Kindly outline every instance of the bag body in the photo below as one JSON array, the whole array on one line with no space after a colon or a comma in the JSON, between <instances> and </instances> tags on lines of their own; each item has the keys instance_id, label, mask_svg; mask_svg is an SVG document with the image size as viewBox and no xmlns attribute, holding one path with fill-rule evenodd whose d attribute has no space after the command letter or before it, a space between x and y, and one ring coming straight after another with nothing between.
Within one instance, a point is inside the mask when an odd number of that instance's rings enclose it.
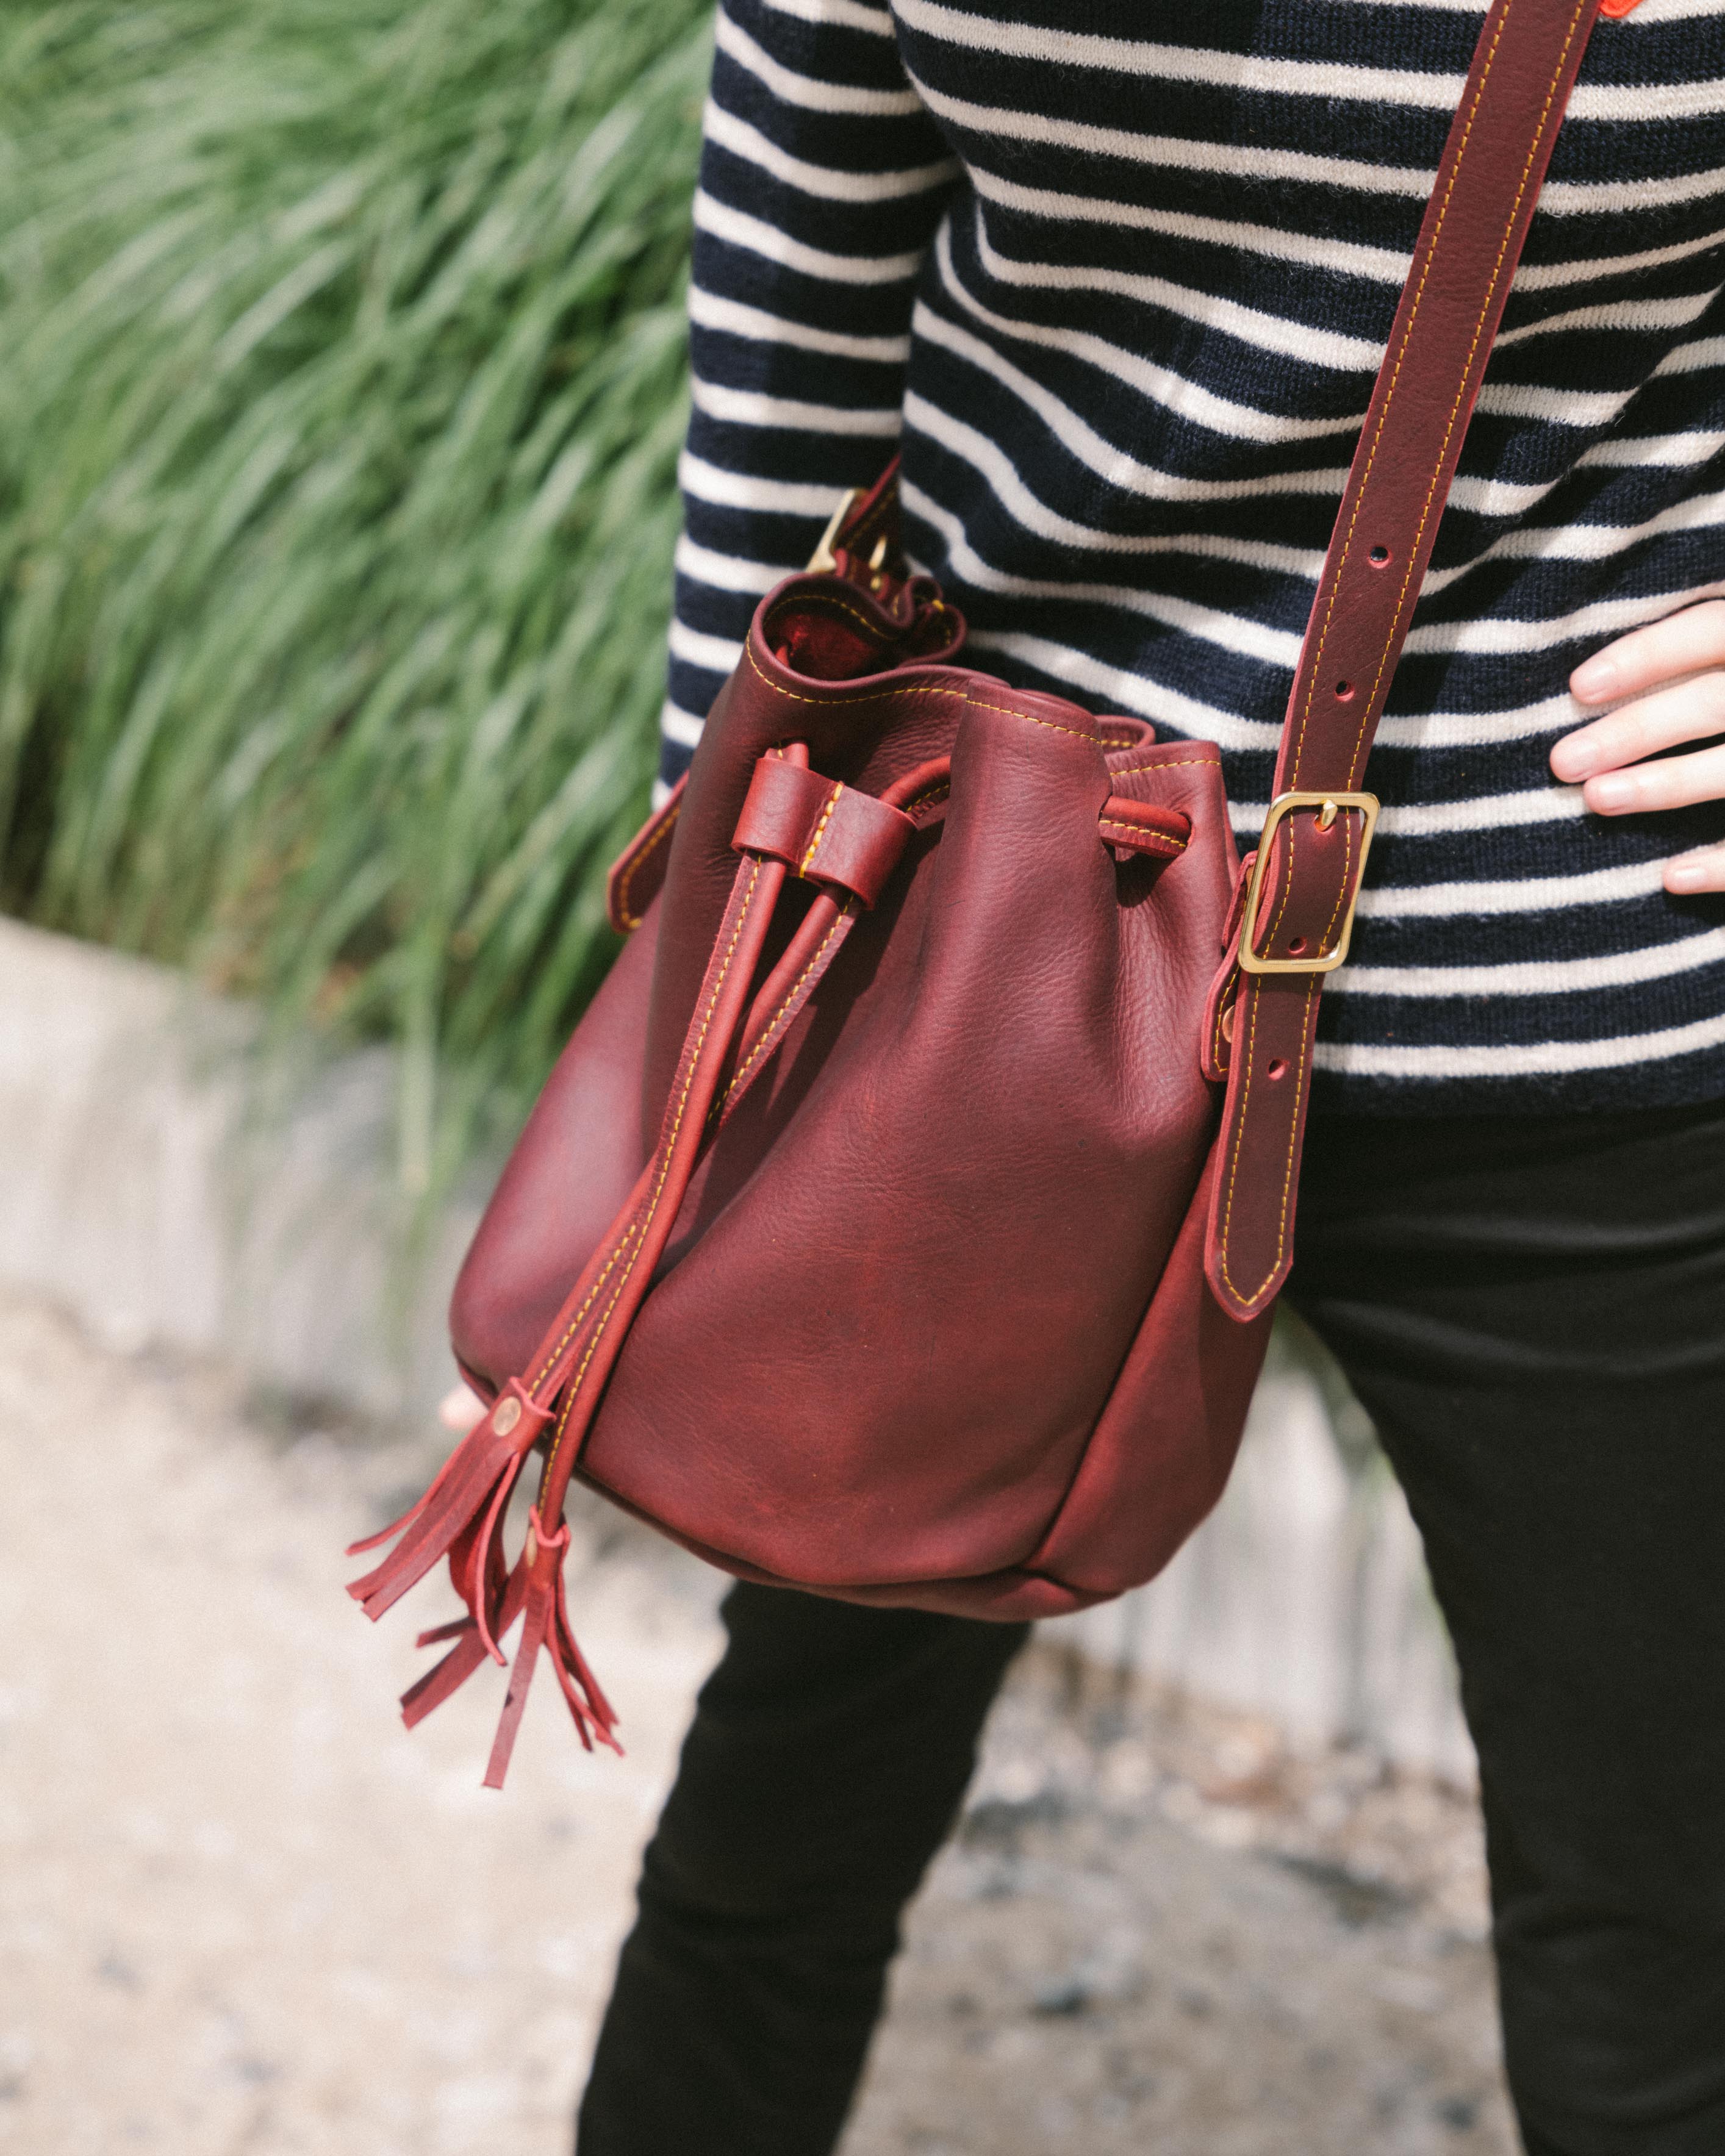
<instances>
[{"instance_id":1,"label":"bag body","mask_svg":"<svg viewBox=\"0 0 1725 2156\"><path fill-rule=\"evenodd\" d=\"M577 1476L733 1572L865 1599L1013 1619L1079 1607L1151 1577L1219 1496L1263 1352L1268 1316L1239 1327L1204 1288L1203 1255L1220 1101L1195 1052L1239 871L1215 749L1155 742L1142 720L1101 718L954 664L962 629L928 586L872 573L888 603L840 574L793 578L764 600L677 803L665 887L552 1077L469 1254L451 1312L457 1355L489 1393L521 1368L647 1160L738 868L732 844L757 765L794 730L821 776L877 798L928 771L906 855L702 1158L582 1448ZM1180 836L1171 858L1133 850L1121 803L1163 810ZM820 885L805 880L782 898L769 971ZM942 662L898 656L931 617L952 624ZM814 633L840 609L850 634L841 651ZM840 677L805 672L791 654L855 667Z\"/></svg>"},{"instance_id":2,"label":"bag body","mask_svg":"<svg viewBox=\"0 0 1725 2156\"><path fill-rule=\"evenodd\" d=\"M521 1630L486 1781L501 1786L537 1659L547 1658L583 1742L615 1744L614 1713L575 1645L562 1583L567 1486L578 1479L737 1575L865 1601L1014 1620L1084 1607L1154 1576L1221 1494L1292 1255L1296 1194L1321 988L1344 956L1378 804L1361 783L1534 203L1594 16L1635 0L1493 0L1451 129L1343 499L1293 680L1271 806L1255 850L1237 859L1215 749L1005 684L962 665L963 619L898 549L896 470L838 512L812 567L764 599L684 782L613 870L612 917L633 937L559 1062L511 1158L463 1268L451 1317L456 1355L488 1407L416 1507L363 1548L395 1546L350 1592L376 1618L444 1559L466 1614L423 1637L449 1650L402 1702L411 1726ZM544 1461L519 1554L503 1549L508 1500L536 1450Z\"/></svg>"}]
</instances>

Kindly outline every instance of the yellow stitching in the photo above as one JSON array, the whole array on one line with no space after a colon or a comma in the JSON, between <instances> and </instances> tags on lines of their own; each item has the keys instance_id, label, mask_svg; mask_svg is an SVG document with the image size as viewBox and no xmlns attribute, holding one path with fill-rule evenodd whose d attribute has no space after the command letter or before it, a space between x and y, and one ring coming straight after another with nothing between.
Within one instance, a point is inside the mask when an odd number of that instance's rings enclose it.
<instances>
[{"instance_id":1,"label":"yellow stitching","mask_svg":"<svg viewBox=\"0 0 1725 2156\"><path fill-rule=\"evenodd\" d=\"M1299 1065L1296 1073L1296 1086L1290 1096L1295 1105L1289 1127L1289 1137L1275 1258L1262 1281L1250 1294L1244 1294L1233 1281L1229 1264L1229 1236L1233 1194L1245 1125L1245 1115L1250 1092L1257 1011L1254 996L1242 1087L1240 1114L1236 1121L1221 1240L1222 1277L1243 1305L1250 1306L1264 1291L1281 1265L1286 1239L1288 1199L1292 1183L1296 1145L1299 1125L1297 1106L1301 1096L1311 1026L1311 1007L1322 977L1314 975L1309 978L1302 1019Z\"/></svg>"},{"instance_id":2,"label":"yellow stitching","mask_svg":"<svg viewBox=\"0 0 1725 2156\"><path fill-rule=\"evenodd\" d=\"M847 921L855 917L855 900L852 899L840 910L809 963L791 988L747 1059L735 1073L721 1102L721 1107L739 1088L752 1065L775 1045L776 1032L810 974L819 963L827 949Z\"/></svg>"},{"instance_id":3,"label":"yellow stitching","mask_svg":"<svg viewBox=\"0 0 1725 2156\"><path fill-rule=\"evenodd\" d=\"M1184 851L1189 842L1156 830L1151 827L1127 823L1121 820L1099 818L1099 829L1118 830L1144 840L1150 840Z\"/></svg>"},{"instance_id":4,"label":"yellow stitching","mask_svg":"<svg viewBox=\"0 0 1725 2156\"><path fill-rule=\"evenodd\" d=\"M924 685L893 690L861 690L849 696L812 696L788 690L763 674L752 652L745 646L745 656L765 686L783 697L819 708L839 709L850 703L922 696L956 699L973 709L1018 718L1046 730L1078 738L1094 747L1099 746L1094 734L1065 727L1014 709L981 702L963 690Z\"/></svg>"},{"instance_id":5,"label":"yellow stitching","mask_svg":"<svg viewBox=\"0 0 1725 2156\"><path fill-rule=\"evenodd\" d=\"M757 860L743 896L733 931L696 1040L687 1054L684 1086L670 1132L663 1142L664 1158L660 1175L641 1224L637 1250L616 1288L578 1368L569 1381L565 1407L557 1437L549 1454L541 1486L542 1496L548 1490L569 1416L569 1408L640 1255L639 1246L656 1214L668 1176L675 1143L701 1060L701 1054L761 876L762 863Z\"/></svg>"},{"instance_id":6,"label":"yellow stitching","mask_svg":"<svg viewBox=\"0 0 1725 2156\"><path fill-rule=\"evenodd\" d=\"M1194 767L1219 769L1219 759L1216 757L1200 757L1191 759L1169 760L1124 767L1111 767L1108 774L1110 778L1140 774L1150 771Z\"/></svg>"},{"instance_id":7,"label":"yellow stitching","mask_svg":"<svg viewBox=\"0 0 1725 2156\"><path fill-rule=\"evenodd\" d=\"M1355 530L1399 380L1432 264L1435 259L1451 198L1471 136L1472 129L1510 12L1507 6L1485 61L1432 234L1430 243L1425 252L1414 297L1367 458L1326 611L1324 623L1308 678L1307 690L1291 765L1291 778L1297 786L1299 762L1313 695L1322 670L1322 660L1343 571L1351 550ZM1404 580L1403 593L1405 596L1407 574L1411 574L1411 561L1417 553L1417 538Z\"/></svg>"},{"instance_id":8,"label":"yellow stitching","mask_svg":"<svg viewBox=\"0 0 1725 2156\"><path fill-rule=\"evenodd\" d=\"M1255 1041L1257 1012L1255 997L1249 1016L1248 1034L1245 1044L1237 1044L1245 1055L1239 1115L1235 1117L1230 1154L1229 1182L1220 1238L1223 1278L1239 1300L1245 1300L1234 1285L1229 1266L1229 1241L1232 1203L1246 1121L1253 1069L1251 1052ZM1236 1017L1235 1034L1240 1031Z\"/></svg>"},{"instance_id":9,"label":"yellow stitching","mask_svg":"<svg viewBox=\"0 0 1725 2156\"><path fill-rule=\"evenodd\" d=\"M634 877L645 861L668 835L681 814L682 800L681 796L670 805L650 836L632 858L628 858L618 887L618 910L626 927L633 930L641 925L641 918L630 911L629 900Z\"/></svg>"},{"instance_id":10,"label":"yellow stitching","mask_svg":"<svg viewBox=\"0 0 1725 2156\"><path fill-rule=\"evenodd\" d=\"M1212 1063L1219 1068L1222 1064L1224 1047L1227 1047L1231 1054L1231 1043L1228 1041L1222 1030L1223 1019L1230 1006L1230 1000L1224 988L1217 993L1214 1024L1212 1032ZM1237 963L1230 968L1234 982L1237 982L1239 976Z\"/></svg>"},{"instance_id":11,"label":"yellow stitching","mask_svg":"<svg viewBox=\"0 0 1725 2156\"><path fill-rule=\"evenodd\" d=\"M837 596L823 593L806 593L793 600L787 600L762 625L770 632L776 624L779 613L788 608L822 608L829 611L845 614L855 622L876 642L888 644L899 640L898 633L883 636L879 626Z\"/></svg>"},{"instance_id":12,"label":"yellow stitching","mask_svg":"<svg viewBox=\"0 0 1725 2156\"><path fill-rule=\"evenodd\" d=\"M776 1034L810 973L818 966L834 937L840 934L846 921L855 917L856 901L853 896L841 908L814 954L772 1019L751 1054L733 1075L722 1100L727 1101L740 1086L756 1061L775 1045ZM900 813L909 815L951 792L949 779L937 782L901 807Z\"/></svg>"},{"instance_id":13,"label":"yellow stitching","mask_svg":"<svg viewBox=\"0 0 1725 2156\"><path fill-rule=\"evenodd\" d=\"M1281 828L1286 834L1286 850L1285 875L1276 916L1264 941L1264 947L1272 947L1295 886L1295 855L1296 829L1291 819L1285 819ZM1255 952L1260 947L1254 932L1250 946Z\"/></svg>"},{"instance_id":14,"label":"yellow stitching","mask_svg":"<svg viewBox=\"0 0 1725 2156\"><path fill-rule=\"evenodd\" d=\"M610 1271L622 1256L636 1231L632 1223L612 1252L581 1307L572 1316L567 1328L531 1378L526 1381L526 1390L535 1391L553 1366L567 1343L578 1330L587 1312L598 1297Z\"/></svg>"},{"instance_id":15,"label":"yellow stitching","mask_svg":"<svg viewBox=\"0 0 1725 2156\"><path fill-rule=\"evenodd\" d=\"M1574 17L1559 56L1557 69L1548 85L1538 125L1527 157L1512 207L1510 217L1501 239L1484 302L1472 333L1462 379L1447 421L1437 466L1433 473L1404 574L1397 606L1397 619L1405 600L1420 545L1444 462L1446 459L1448 443L1454 431L1455 421L1466 393L1466 388L1485 322L1489 314L1505 257L1527 189L1529 175L1543 141L1555 92L1566 66L1568 53L1573 43L1583 14L1586 12L1586 0L1582 0ZM1358 757L1360 743L1363 737L1372 702L1375 700L1378 684L1382 681L1384 661L1388 655L1386 652L1381 654L1377 675L1362 718L1360 731L1348 768L1351 778ZM1457 155L1456 169L1458 175L1466 144L1466 140ZM1481 92L1482 95L1486 76L1489 72L1489 64L1481 74ZM1471 136L1473 116L1470 116L1468 132ZM1509 9L1507 5L1503 22L1507 24ZM1435 232L1433 254L1435 250L1436 235ZM1409 331L1412 326L1412 316L1410 313ZM1500 25L1500 40L1503 26Z\"/></svg>"},{"instance_id":16,"label":"yellow stitching","mask_svg":"<svg viewBox=\"0 0 1725 2156\"><path fill-rule=\"evenodd\" d=\"M1342 913L1353 878L1352 855L1352 824L1349 820L1344 826L1344 875L1337 901L1329 921L1318 942L1318 952L1320 955L1325 952L1330 937Z\"/></svg>"},{"instance_id":17,"label":"yellow stitching","mask_svg":"<svg viewBox=\"0 0 1725 2156\"><path fill-rule=\"evenodd\" d=\"M834 937L839 934L846 921L854 917L855 901L851 899L840 911L747 1058L733 1075L721 1103L721 1107L739 1088L757 1061L776 1045L777 1034L810 973L818 967ZM1100 827L1117 829L1183 851L1189 843L1146 826L1127 824L1113 819L1099 819ZM901 812L907 814L950 791L949 782L942 782L905 805Z\"/></svg>"},{"instance_id":18,"label":"yellow stitching","mask_svg":"<svg viewBox=\"0 0 1725 2156\"><path fill-rule=\"evenodd\" d=\"M811 841L798 870L798 876L806 877L816 852L822 843L831 817L844 790L843 784L835 783L825 803Z\"/></svg>"},{"instance_id":19,"label":"yellow stitching","mask_svg":"<svg viewBox=\"0 0 1725 2156\"><path fill-rule=\"evenodd\" d=\"M606 1280L638 1234L644 1233L651 1212L638 1225L632 1222L614 1249L587 1297L527 1386L529 1390L536 1389L550 1371L571 1338L578 1331L586 1314L602 1291ZM757 879L761 865L757 861L755 875ZM755 885L752 879L749 888L752 895Z\"/></svg>"},{"instance_id":20,"label":"yellow stitching","mask_svg":"<svg viewBox=\"0 0 1725 2156\"><path fill-rule=\"evenodd\" d=\"M1307 993L1307 1008L1302 1018L1299 1059L1295 1074L1296 1084L1290 1096L1294 1106L1290 1118L1288 1145L1279 1214L1276 1257L1257 1289L1246 1300L1255 1301L1279 1267L1286 1240L1287 1212L1295 1168L1296 1136L1299 1127L1298 1105L1303 1084L1305 1066L1312 1028L1312 1009L1321 977L1313 975Z\"/></svg>"},{"instance_id":21,"label":"yellow stitching","mask_svg":"<svg viewBox=\"0 0 1725 2156\"><path fill-rule=\"evenodd\" d=\"M787 606L819 607L829 611L844 614L878 638L880 633L877 625L861 614L854 605L848 603L838 595L820 593L802 594L797 600L785 602Z\"/></svg>"},{"instance_id":22,"label":"yellow stitching","mask_svg":"<svg viewBox=\"0 0 1725 2156\"><path fill-rule=\"evenodd\" d=\"M1158 764L1128 767L1108 773L1110 777L1136 775L1146 771L1194 767L1217 769L1219 765L1215 758L1203 757L1194 759L1172 760ZM951 792L950 779L937 783L901 805L901 813L911 816ZM1135 831L1142 831L1149 827L1134 825L1130 827Z\"/></svg>"},{"instance_id":23,"label":"yellow stitching","mask_svg":"<svg viewBox=\"0 0 1725 2156\"><path fill-rule=\"evenodd\" d=\"M1507 5L1485 61L1420 273L1350 519L1312 668L1290 768L1290 779L1297 787L1305 734L1343 575L1433 263L1484 92L1511 11ZM1527 187L1528 177L1543 141L1553 98L1587 3L1583 0L1574 13L1552 78L1470 343L1467 357L1409 553L1394 617L1399 619L1458 413ZM1350 786L1358 773L1360 754L1389 654L1387 649L1381 654L1371 690L1366 699L1348 769ZM1273 944L1293 891L1295 829L1287 824L1287 856L1281 901L1265 942Z\"/></svg>"},{"instance_id":24,"label":"yellow stitching","mask_svg":"<svg viewBox=\"0 0 1725 2156\"><path fill-rule=\"evenodd\" d=\"M572 1411L573 1393L566 1390L548 1454L546 1471L541 1480L538 1502L542 1509L548 1487L551 1461L556 1458L561 1450Z\"/></svg>"}]
</instances>

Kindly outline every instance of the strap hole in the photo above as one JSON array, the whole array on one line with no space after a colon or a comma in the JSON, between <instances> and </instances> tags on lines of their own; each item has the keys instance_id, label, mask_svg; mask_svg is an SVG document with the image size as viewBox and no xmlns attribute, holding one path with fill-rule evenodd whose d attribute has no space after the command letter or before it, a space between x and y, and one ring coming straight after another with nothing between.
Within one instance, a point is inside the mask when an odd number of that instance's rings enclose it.
<instances>
[{"instance_id":1,"label":"strap hole","mask_svg":"<svg viewBox=\"0 0 1725 2156\"><path fill-rule=\"evenodd\" d=\"M1347 678L1337 681L1334 694L1338 701L1346 702L1351 700L1354 693L1353 685Z\"/></svg>"},{"instance_id":2,"label":"strap hole","mask_svg":"<svg viewBox=\"0 0 1725 2156\"><path fill-rule=\"evenodd\" d=\"M1287 947L1289 955L1292 957L1298 957L1303 954L1307 947L1307 938L1302 935L1291 939Z\"/></svg>"},{"instance_id":3,"label":"strap hole","mask_svg":"<svg viewBox=\"0 0 1725 2156\"><path fill-rule=\"evenodd\" d=\"M1380 568L1388 565L1391 558L1390 548L1380 543L1373 547L1369 552L1369 559L1373 567Z\"/></svg>"},{"instance_id":4,"label":"strap hole","mask_svg":"<svg viewBox=\"0 0 1725 2156\"><path fill-rule=\"evenodd\" d=\"M1286 1075L1288 1067L1286 1060L1278 1057L1271 1060L1268 1066L1267 1075L1271 1081L1279 1081Z\"/></svg>"}]
</instances>

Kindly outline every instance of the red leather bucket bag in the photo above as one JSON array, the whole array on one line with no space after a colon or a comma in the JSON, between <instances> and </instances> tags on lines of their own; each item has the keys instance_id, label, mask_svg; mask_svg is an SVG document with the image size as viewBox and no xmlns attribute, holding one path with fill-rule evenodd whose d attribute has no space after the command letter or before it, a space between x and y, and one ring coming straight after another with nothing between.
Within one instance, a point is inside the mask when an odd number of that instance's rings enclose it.
<instances>
[{"instance_id":1,"label":"red leather bucket bag","mask_svg":"<svg viewBox=\"0 0 1725 2156\"><path fill-rule=\"evenodd\" d=\"M412 1725L522 1628L486 1780L500 1786L536 1659L546 1654L584 1741L613 1742L614 1715L574 1643L563 1596L564 1495L574 1477L737 1575L864 1601L1014 1620L1079 1609L1152 1578L1217 1501L1229 1472L1292 1249L1296 1188L1322 976L1343 961L1378 804L1361 781L1512 277L1599 0L1496 0L1450 133L1335 527L1291 692L1271 806L1255 852L1237 860L1216 749L1009 685L962 665L963 619L900 553L894 473L838 516L814 567L768 594L682 785L612 872L613 920L633 937L559 1061L509 1163L465 1265L451 1314L457 1357L489 1407L416 1507L372 1543L395 1547L352 1591L376 1618L444 1558L467 1614L433 1634L449 1650L403 1701ZM545 1455L522 1548L504 1555L507 1500L532 1451Z\"/></svg>"}]
</instances>

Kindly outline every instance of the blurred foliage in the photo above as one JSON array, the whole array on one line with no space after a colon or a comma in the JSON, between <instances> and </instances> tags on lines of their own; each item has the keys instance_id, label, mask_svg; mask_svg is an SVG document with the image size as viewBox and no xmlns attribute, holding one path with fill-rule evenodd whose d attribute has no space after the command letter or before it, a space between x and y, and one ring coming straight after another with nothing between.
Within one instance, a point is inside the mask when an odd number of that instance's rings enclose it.
<instances>
[{"instance_id":1,"label":"blurred foliage","mask_svg":"<svg viewBox=\"0 0 1725 2156\"><path fill-rule=\"evenodd\" d=\"M660 696L685 388L682 293L708 34L706 0L49 0L0 11L0 904L50 926L187 963L216 985L261 996L280 1020L401 1042L403 1180L422 1191L444 1180L469 1142L477 1103L527 1098L608 959L603 868L645 804Z\"/></svg>"}]
</instances>

